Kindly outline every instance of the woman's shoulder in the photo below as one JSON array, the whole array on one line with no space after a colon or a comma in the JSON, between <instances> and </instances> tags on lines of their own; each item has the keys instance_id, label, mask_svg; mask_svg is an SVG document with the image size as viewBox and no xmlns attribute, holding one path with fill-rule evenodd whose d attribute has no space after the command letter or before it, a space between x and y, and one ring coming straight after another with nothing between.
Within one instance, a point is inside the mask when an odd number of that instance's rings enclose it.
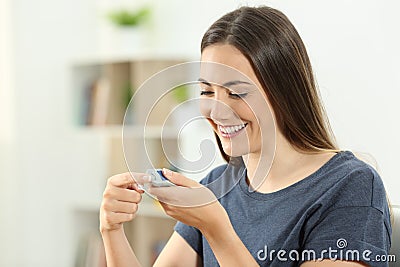
<instances>
[{"instance_id":1,"label":"woman's shoulder","mask_svg":"<svg viewBox=\"0 0 400 267\"><path fill-rule=\"evenodd\" d=\"M331 191L335 192L337 199L336 205L363 206L371 206L380 210L383 211L386 205L386 194L383 181L376 169L362 159L358 157L351 151L342 151L340 156L340 160L338 160L328 168L327 167L326 173L331 173L336 175L331 175L335 181Z\"/></svg>"}]
</instances>

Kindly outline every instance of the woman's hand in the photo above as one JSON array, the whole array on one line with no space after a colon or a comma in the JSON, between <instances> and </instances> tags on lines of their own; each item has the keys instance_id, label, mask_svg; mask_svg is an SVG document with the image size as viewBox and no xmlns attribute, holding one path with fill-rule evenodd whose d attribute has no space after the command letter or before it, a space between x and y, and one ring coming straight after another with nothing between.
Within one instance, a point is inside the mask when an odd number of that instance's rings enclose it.
<instances>
[{"instance_id":1,"label":"woman's hand","mask_svg":"<svg viewBox=\"0 0 400 267\"><path fill-rule=\"evenodd\" d=\"M215 196L209 189L194 181L189 179L178 173L164 169L163 174L173 183L178 186L164 187L150 187L149 192L157 197L165 211L168 215L186 224L197 228L207 240L217 259L220 266L259 266L251 254L237 235L231 223L227 213Z\"/></svg>"},{"instance_id":2,"label":"woman's hand","mask_svg":"<svg viewBox=\"0 0 400 267\"><path fill-rule=\"evenodd\" d=\"M195 227L201 231L209 231L213 228L218 227L222 227L230 224L229 218L225 210L217 200L214 194L207 188L197 182L187 178L179 173L164 169L163 170L164 176L178 186L166 187L149 187L149 193L150 193L158 198L166 214L188 225Z\"/></svg>"},{"instance_id":3,"label":"woman's hand","mask_svg":"<svg viewBox=\"0 0 400 267\"><path fill-rule=\"evenodd\" d=\"M149 178L145 174L135 173L128 173L130 172L116 175L109 178L103 194L103 198L100 210L100 232L116 230L121 228L123 223L133 219L138 209L138 205L142 199L141 195L144 191L139 188L136 181L148 182ZM132 179L134 175L136 179Z\"/></svg>"}]
</instances>

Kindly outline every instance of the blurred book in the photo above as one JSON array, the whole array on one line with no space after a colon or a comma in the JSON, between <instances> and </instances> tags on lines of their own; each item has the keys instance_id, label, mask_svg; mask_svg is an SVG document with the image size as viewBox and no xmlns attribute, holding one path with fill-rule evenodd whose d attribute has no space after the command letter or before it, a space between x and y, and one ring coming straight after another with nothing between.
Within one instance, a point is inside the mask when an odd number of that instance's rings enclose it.
<instances>
[{"instance_id":1,"label":"blurred book","mask_svg":"<svg viewBox=\"0 0 400 267\"><path fill-rule=\"evenodd\" d=\"M107 124L110 101L111 88L109 80L105 78L100 78L95 80L92 85L90 89L89 106L87 122L88 125L103 125Z\"/></svg>"}]
</instances>

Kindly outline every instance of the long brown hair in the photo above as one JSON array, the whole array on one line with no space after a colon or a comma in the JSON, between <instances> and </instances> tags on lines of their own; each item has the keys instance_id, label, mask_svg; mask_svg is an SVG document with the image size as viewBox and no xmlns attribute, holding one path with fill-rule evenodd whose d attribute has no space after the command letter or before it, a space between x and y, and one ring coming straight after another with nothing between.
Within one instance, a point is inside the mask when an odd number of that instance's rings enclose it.
<instances>
[{"instance_id":1,"label":"long brown hair","mask_svg":"<svg viewBox=\"0 0 400 267\"><path fill-rule=\"evenodd\" d=\"M219 19L207 30L202 39L201 46L201 52L210 45L221 44L230 44L239 50L249 61L270 102L275 114L277 126L284 136L295 148L305 152L314 152L324 150L338 151L337 145L319 95L309 58L305 47L297 31L293 25L283 13L270 7L264 6L260 7L242 7L226 14ZM224 153L218 136L216 135L218 145L225 160L229 161L229 156Z\"/></svg>"}]
</instances>

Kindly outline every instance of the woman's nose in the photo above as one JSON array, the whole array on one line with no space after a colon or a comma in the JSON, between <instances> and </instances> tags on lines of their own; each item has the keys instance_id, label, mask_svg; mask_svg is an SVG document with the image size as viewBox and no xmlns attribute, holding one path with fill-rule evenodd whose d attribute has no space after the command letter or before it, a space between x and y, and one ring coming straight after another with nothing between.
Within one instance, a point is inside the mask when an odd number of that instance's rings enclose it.
<instances>
[{"instance_id":1,"label":"woman's nose","mask_svg":"<svg viewBox=\"0 0 400 267\"><path fill-rule=\"evenodd\" d=\"M233 113L234 113L232 109L229 104L229 102L227 98L224 93L218 90L213 91L215 92L212 97L201 98L200 103L200 108L201 112L205 117L210 118L215 121L223 122L231 118Z\"/></svg>"},{"instance_id":2,"label":"woman's nose","mask_svg":"<svg viewBox=\"0 0 400 267\"><path fill-rule=\"evenodd\" d=\"M210 112L210 118L214 120L214 121L223 122L229 119L234 112L233 111L231 107L224 101L220 98L216 97L212 100Z\"/></svg>"}]
</instances>

